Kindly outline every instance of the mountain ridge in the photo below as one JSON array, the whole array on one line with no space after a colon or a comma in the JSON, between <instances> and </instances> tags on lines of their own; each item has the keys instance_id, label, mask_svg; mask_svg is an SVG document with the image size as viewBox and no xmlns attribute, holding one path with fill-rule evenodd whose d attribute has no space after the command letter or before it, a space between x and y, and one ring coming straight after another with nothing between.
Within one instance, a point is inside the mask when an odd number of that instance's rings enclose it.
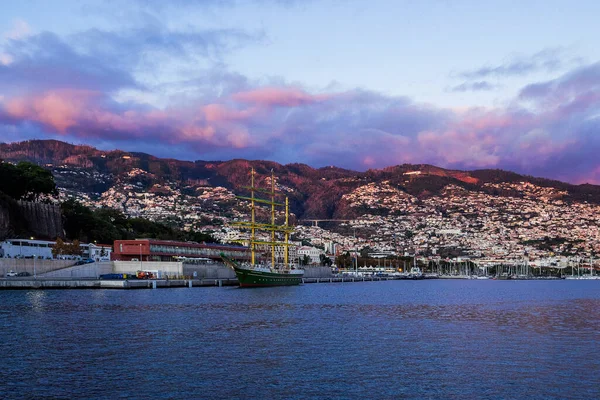
<instances>
[{"instance_id":1,"label":"mountain ridge","mask_svg":"<svg viewBox=\"0 0 600 400\"><path fill-rule=\"evenodd\" d=\"M71 145L60 141L28 141L0 145L0 157L10 162L31 161L51 170L63 200L74 198L86 206L96 209L114 208L131 217L141 217L186 231L205 232L224 242L241 237L230 222L249 219L249 202L236 200L236 195L248 195L249 170L254 167L258 186L270 186L271 170L275 174L277 188L289 198L295 238L321 246L328 246L332 252L364 248L393 253L417 252L428 255L480 257L545 258L556 254L567 255L600 254L600 186L586 184L578 185L496 169L484 169L469 171L447 169L427 164L404 164L361 172L330 166L316 168L300 163L281 164L267 160L187 161L159 158L145 153L116 150L104 151L88 146ZM329 220L338 222L321 222L319 227L302 225L312 220ZM259 208L260 218L269 218L269 211Z\"/></svg>"},{"instance_id":2,"label":"mountain ridge","mask_svg":"<svg viewBox=\"0 0 600 400\"><path fill-rule=\"evenodd\" d=\"M562 200L600 203L600 186L587 184L575 185L550 179L525 175L499 169L459 170L447 169L428 164L401 164L362 172L331 166L317 168L301 163L281 164L273 161L236 159L224 161L186 161L169 158L161 158L142 152L130 152L117 149L108 151L100 150L88 145L76 145L56 140L30 140L21 142L0 143L0 158L10 162L31 161L54 170L58 185L66 189L74 189L92 195L106 191L117 182L131 180L126 176L133 171L140 171L136 182L141 182L146 190L155 185L175 182L178 186L192 188L204 185L221 186L236 192L248 185L248 170L253 167L260 179L265 179L273 170L280 184L290 188L288 194L293 212L301 218L339 218L354 217L343 202L343 196L360 186L375 182L385 182L405 193L423 199L439 194L447 185L455 185L471 191L481 191L500 196L516 195L507 191L486 188L486 184L500 183L526 182L567 192ZM72 168L92 171L106 177L104 181L87 182L75 176L75 183L70 183L55 172L66 168Z\"/></svg>"}]
</instances>

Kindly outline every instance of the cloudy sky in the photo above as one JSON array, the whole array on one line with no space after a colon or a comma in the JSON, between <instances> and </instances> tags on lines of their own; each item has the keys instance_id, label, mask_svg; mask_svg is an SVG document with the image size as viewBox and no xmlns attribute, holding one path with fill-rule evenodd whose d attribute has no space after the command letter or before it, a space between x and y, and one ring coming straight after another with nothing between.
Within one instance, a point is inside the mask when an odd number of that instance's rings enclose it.
<instances>
[{"instance_id":1,"label":"cloudy sky","mask_svg":"<svg viewBox=\"0 0 600 400\"><path fill-rule=\"evenodd\" d=\"M457 169L499 168L578 183L600 183L600 1L311 0L116 0L94 1L0 0L0 142L9 142L37 138L52 138L110 149L117 148L188 160L267 159L283 163L300 162L316 167L332 165L359 170L408 163L426 163Z\"/></svg>"}]
</instances>

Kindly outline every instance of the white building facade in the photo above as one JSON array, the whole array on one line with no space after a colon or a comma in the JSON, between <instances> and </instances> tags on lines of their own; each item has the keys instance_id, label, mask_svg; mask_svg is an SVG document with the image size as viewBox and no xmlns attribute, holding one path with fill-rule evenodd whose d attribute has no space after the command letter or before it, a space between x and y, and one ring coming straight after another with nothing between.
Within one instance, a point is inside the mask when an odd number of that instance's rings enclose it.
<instances>
[{"instance_id":1,"label":"white building facade","mask_svg":"<svg viewBox=\"0 0 600 400\"><path fill-rule=\"evenodd\" d=\"M321 263L320 256L325 253L324 251L318 248L309 246L303 246L297 249L297 251L299 259L302 260L306 254L310 259L310 263L313 264L319 264Z\"/></svg>"},{"instance_id":2,"label":"white building facade","mask_svg":"<svg viewBox=\"0 0 600 400\"><path fill-rule=\"evenodd\" d=\"M29 239L7 239L0 243L0 258L25 258L48 259L54 259L52 249L56 243L55 241L49 241ZM109 261L113 246L90 243L88 244L79 244L82 251L82 256L66 255L59 256L64 259L92 259L95 261Z\"/></svg>"},{"instance_id":3,"label":"white building facade","mask_svg":"<svg viewBox=\"0 0 600 400\"><path fill-rule=\"evenodd\" d=\"M110 261L111 258L112 246L92 243L87 244L81 244L80 247L82 250L82 257L85 259L92 259L96 261Z\"/></svg>"},{"instance_id":4,"label":"white building facade","mask_svg":"<svg viewBox=\"0 0 600 400\"><path fill-rule=\"evenodd\" d=\"M53 258L52 249L55 243L54 241L30 240L24 239L8 239L0 243L0 257L9 258L32 258L51 259Z\"/></svg>"}]
</instances>

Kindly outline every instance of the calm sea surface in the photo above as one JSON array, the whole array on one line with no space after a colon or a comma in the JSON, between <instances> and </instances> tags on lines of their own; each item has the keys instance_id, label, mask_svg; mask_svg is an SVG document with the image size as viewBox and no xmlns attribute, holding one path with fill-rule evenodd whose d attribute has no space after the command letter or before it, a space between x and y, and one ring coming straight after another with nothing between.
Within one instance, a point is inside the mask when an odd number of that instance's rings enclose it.
<instances>
[{"instance_id":1,"label":"calm sea surface","mask_svg":"<svg viewBox=\"0 0 600 400\"><path fill-rule=\"evenodd\" d=\"M326 398L331 399L420 398L469 399L481 398L600 399L600 281L451 281L439 280L320 284L264 289L206 288L123 291L106 290L0 291L0 398L236 398L279 399Z\"/></svg>"}]
</instances>

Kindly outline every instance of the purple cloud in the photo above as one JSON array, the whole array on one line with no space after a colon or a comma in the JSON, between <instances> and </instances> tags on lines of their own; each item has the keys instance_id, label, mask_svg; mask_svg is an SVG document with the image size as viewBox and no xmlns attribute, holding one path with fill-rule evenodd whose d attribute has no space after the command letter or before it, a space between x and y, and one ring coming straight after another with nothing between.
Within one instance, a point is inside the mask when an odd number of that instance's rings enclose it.
<instances>
[{"instance_id":1,"label":"purple cloud","mask_svg":"<svg viewBox=\"0 0 600 400\"><path fill-rule=\"evenodd\" d=\"M520 92L519 97L524 100L545 100L554 99L561 102L569 98L577 97L584 93L597 92L600 88L600 62L578 68L556 79L546 82L531 84L523 88Z\"/></svg>"},{"instance_id":2,"label":"purple cloud","mask_svg":"<svg viewBox=\"0 0 600 400\"><path fill-rule=\"evenodd\" d=\"M245 45L262 41L265 37L263 32L249 33L234 29L223 29L192 31L178 31L168 30L156 21L143 27L113 32L92 29L64 38L49 32L7 40L7 44L0 51L6 62L0 62L0 93L5 94L56 89L78 89L95 90L109 93L124 89L134 89L147 90L147 86L134 76L134 71L142 66L147 73L152 72L157 65L154 58L185 60L192 62L199 58L209 59L218 64L223 55Z\"/></svg>"},{"instance_id":3,"label":"purple cloud","mask_svg":"<svg viewBox=\"0 0 600 400\"><path fill-rule=\"evenodd\" d=\"M0 64L0 92L8 94L26 91L31 92L56 88L85 88L93 90L111 91L122 88L134 88L139 87L139 83L133 78L132 74L123 68L115 67L94 55L90 55L79 53L70 45L53 33L44 32L39 34L19 39L9 39L4 51L10 58L10 62L4 65Z\"/></svg>"},{"instance_id":4,"label":"purple cloud","mask_svg":"<svg viewBox=\"0 0 600 400\"><path fill-rule=\"evenodd\" d=\"M502 168L578 182L591 181L600 183L600 165L595 156L600 149L597 133L600 129L600 63L581 67L551 81L534 83L523 88L509 108L456 110L418 103L409 98L356 89L337 92L316 91L270 78L259 82L229 70L219 59L218 53L261 38L234 31L180 33L149 25L142 29L114 33L92 30L83 33L78 42L47 33L12 40L4 50L12 56L11 62L0 66L0 126L2 138L53 137L75 142L82 141L108 148L141 149L159 156L205 159L262 158L282 162L302 162L317 166L333 165L361 170L405 163L428 163L451 168ZM185 59L193 54L216 59L212 65L185 81L152 85L140 82L134 72L149 54ZM143 93L172 93L160 108L137 100L117 101L115 94L124 89L137 89ZM486 81L466 83L471 90L486 88Z\"/></svg>"},{"instance_id":5,"label":"purple cloud","mask_svg":"<svg viewBox=\"0 0 600 400\"><path fill-rule=\"evenodd\" d=\"M543 71L552 72L573 64L574 60L567 59L564 48L549 48L541 51L530 56L518 56L500 65L483 67L473 70L463 72L457 75L466 79L479 79L491 77L499 77L522 76L539 71Z\"/></svg>"},{"instance_id":6,"label":"purple cloud","mask_svg":"<svg viewBox=\"0 0 600 400\"><path fill-rule=\"evenodd\" d=\"M486 81L478 81L474 82L465 82L459 85L450 88L450 92L457 92L478 91L488 91L495 90L498 86L490 83Z\"/></svg>"}]
</instances>

